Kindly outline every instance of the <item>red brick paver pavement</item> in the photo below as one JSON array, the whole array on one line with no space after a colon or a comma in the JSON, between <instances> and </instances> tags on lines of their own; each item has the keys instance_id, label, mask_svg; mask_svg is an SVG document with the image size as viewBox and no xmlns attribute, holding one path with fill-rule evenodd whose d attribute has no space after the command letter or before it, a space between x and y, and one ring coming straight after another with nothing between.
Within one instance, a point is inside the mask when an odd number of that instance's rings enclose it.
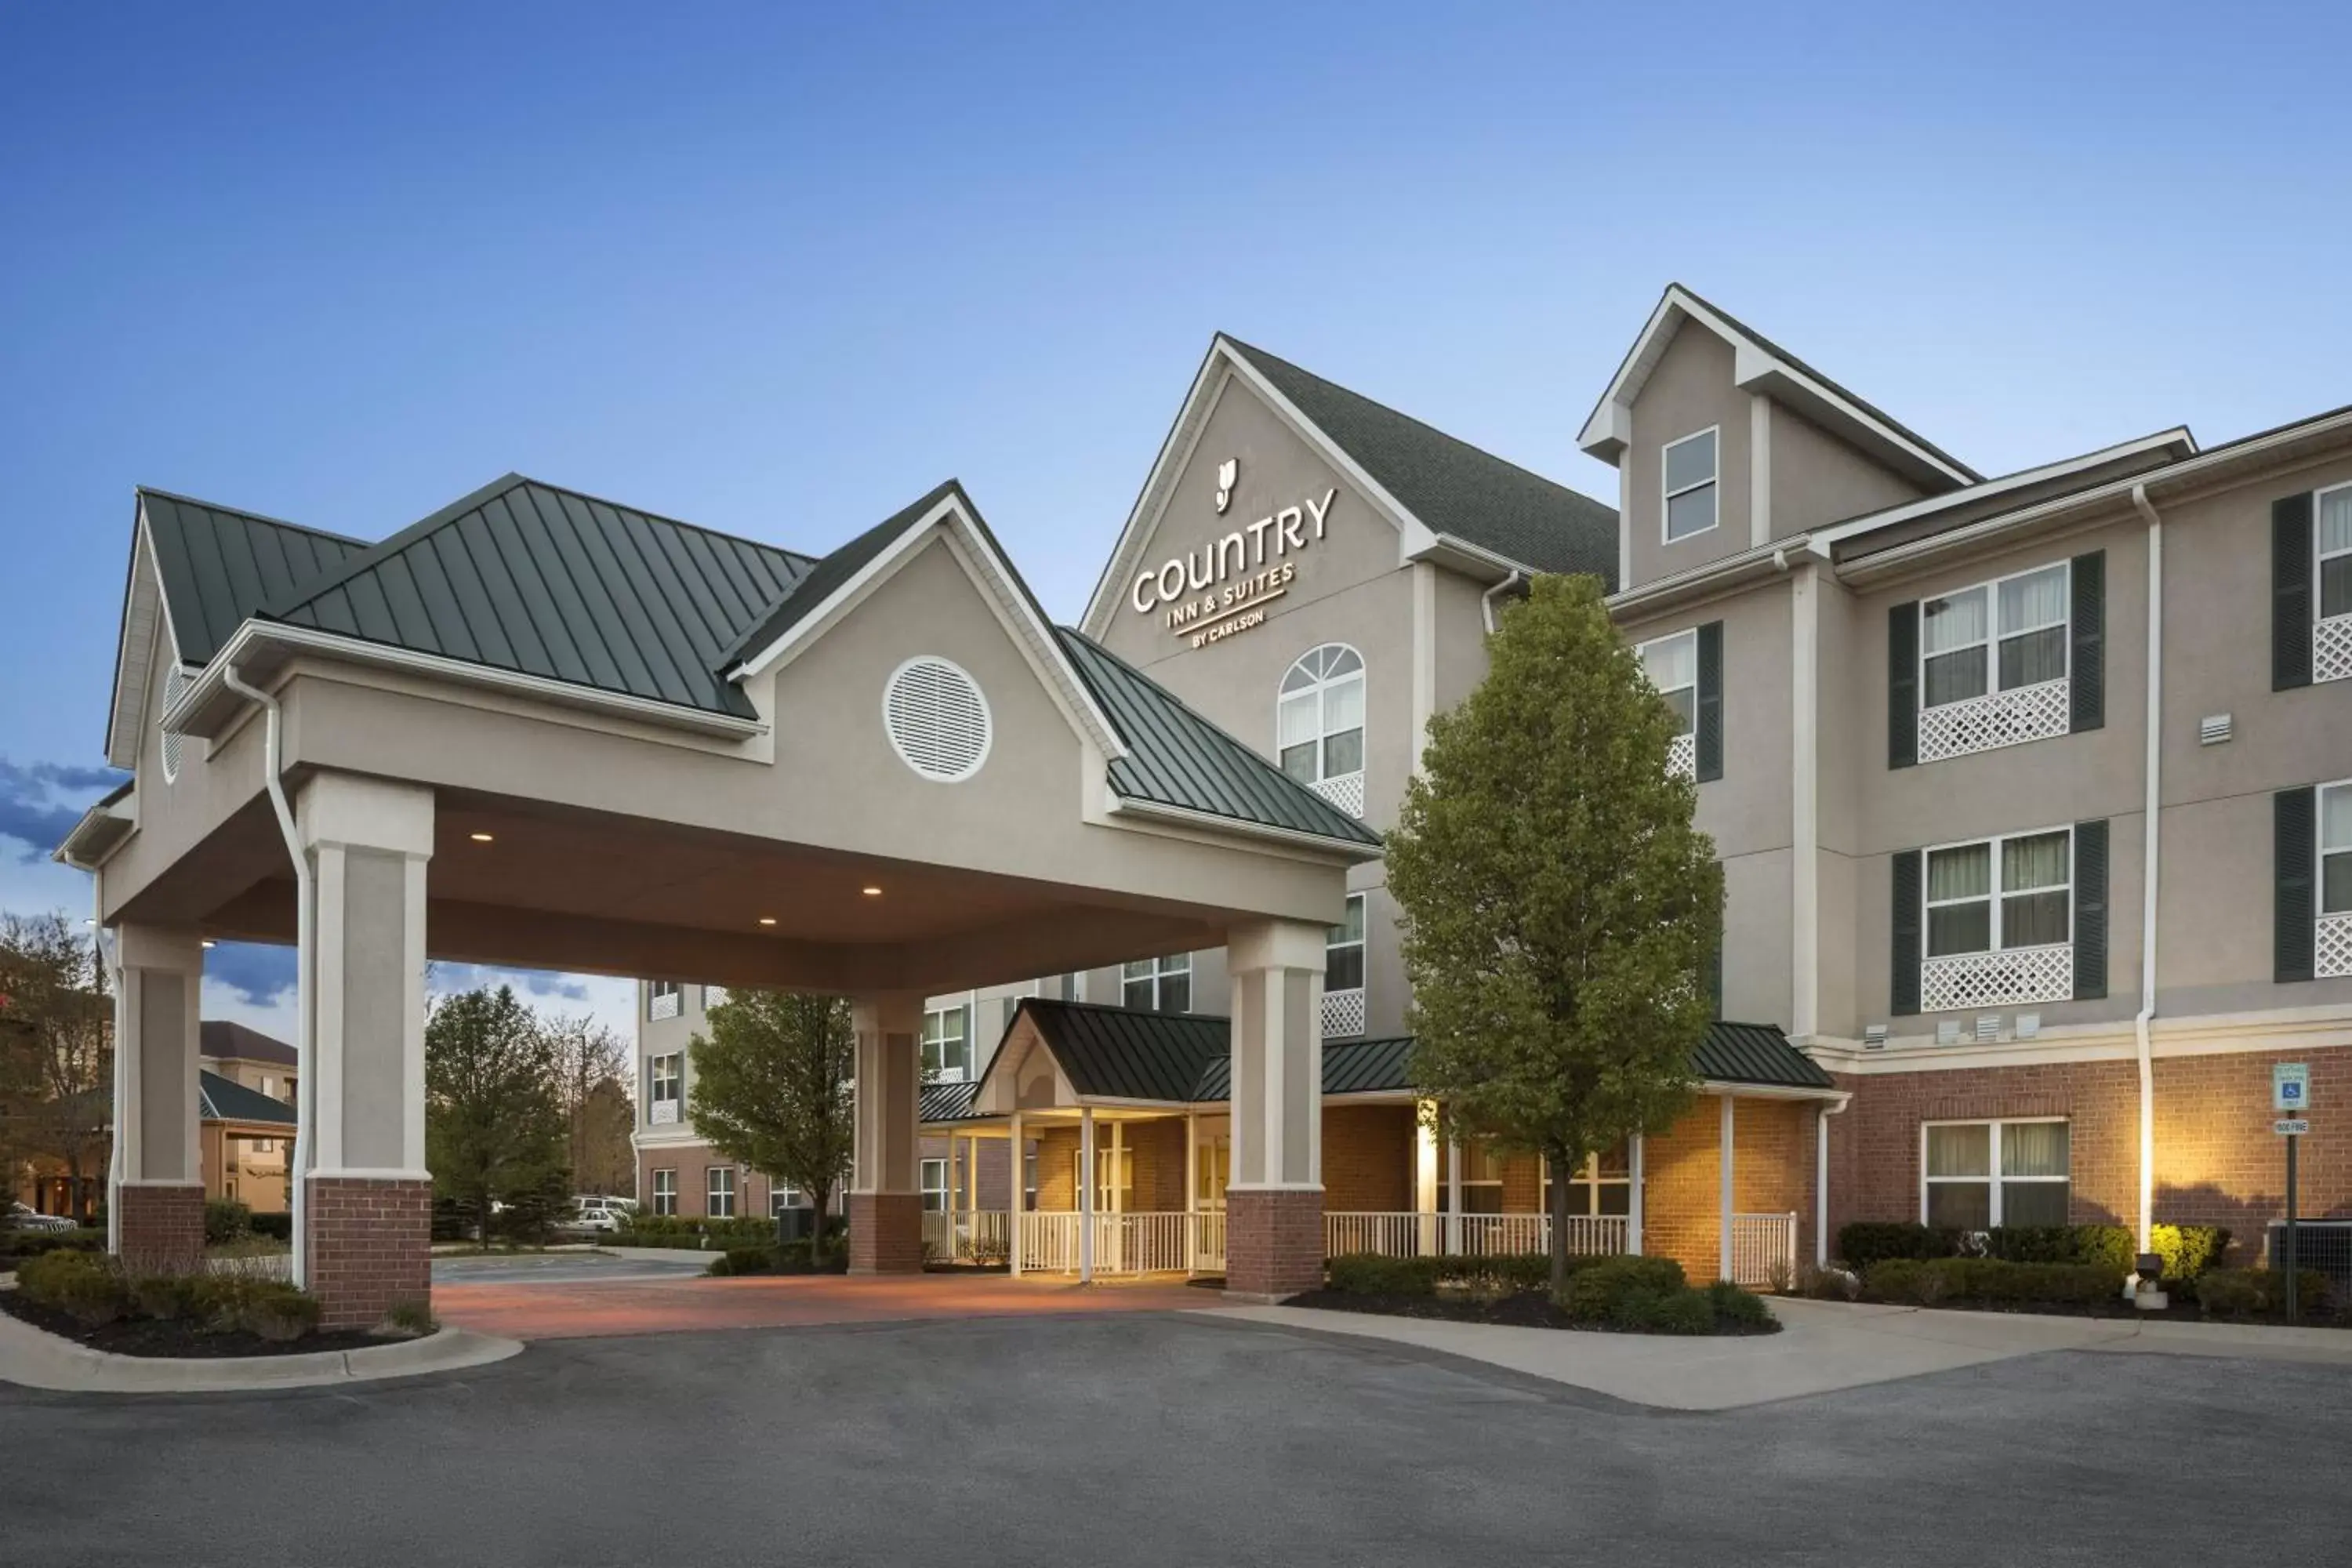
<instances>
[{"instance_id":1,"label":"red brick paver pavement","mask_svg":"<svg viewBox=\"0 0 2352 1568\"><path fill-rule=\"evenodd\" d=\"M719 1329L885 1321L942 1318L1186 1310L1222 1304L1217 1292L1175 1284L1105 1284L1084 1288L1066 1281L929 1274L913 1276L635 1279L604 1281L446 1283L435 1286L432 1300L436 1318L470 1330L523 1340L622 1335Z\"/></svg>"}]
</instances>

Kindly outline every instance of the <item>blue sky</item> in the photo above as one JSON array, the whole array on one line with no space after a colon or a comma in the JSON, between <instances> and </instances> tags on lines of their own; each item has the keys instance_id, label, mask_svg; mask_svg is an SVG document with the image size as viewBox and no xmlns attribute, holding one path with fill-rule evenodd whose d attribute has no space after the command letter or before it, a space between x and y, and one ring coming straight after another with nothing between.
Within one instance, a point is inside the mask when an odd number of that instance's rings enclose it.
<instances>
[{"instance_id":1,"label":"blue sky","mask_svg":"<svg viewBox=\"0 0 2352 1568\"><path fill-rule=\"evenodd\" d=\"M951 474L961 477L1050 609L1075 618L1213 331L1223 328L1606 500L1615 475L1574 451L1572 435L1666 280L1681 279L1989 473L2186 421L2209 443L2347 401L2346 14L2177 7L1770 8L1310 6L407 6L378 10L257 5L7 7L0 21L0 584L8 586L0 694L0 909L85 908L87 889L28 848L91 793L137 483L377 537L511 468L806 551L828 548ZM208 1008L283 1028L268 959L220 951ZM576 1004L626 1015L619 986L542 978Z\"/></svg>"}]
</instances>

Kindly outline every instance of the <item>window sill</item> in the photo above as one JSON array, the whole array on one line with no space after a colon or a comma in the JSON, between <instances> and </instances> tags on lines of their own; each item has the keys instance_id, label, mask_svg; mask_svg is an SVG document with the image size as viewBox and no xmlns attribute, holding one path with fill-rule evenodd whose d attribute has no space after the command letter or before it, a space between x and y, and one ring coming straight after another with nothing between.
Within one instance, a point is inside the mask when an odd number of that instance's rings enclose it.
<instances>
[{"instance_id":1,"label":"window sill","mask_svg":"<svg viewBox=\"0 0 2352 1568\"><path fill-rule=\"evenodd\" d=\"M1922 709L1918 716L1917 761L1923 763L2064 735L2071 729L2071 681L2062 679Z\"/></svg>"},{"instance_id":2,"label":"window sill","mask_svg":"<svg viewBox=\"0 0 2352 1568\"><path fill-rule=\"evenodd\" d=\"M1924 959L1921 967L1921 1011L1928 1013L2070 1000L2074 994L2074 945L2070 942Z\"/></svg>"}]
</instances>

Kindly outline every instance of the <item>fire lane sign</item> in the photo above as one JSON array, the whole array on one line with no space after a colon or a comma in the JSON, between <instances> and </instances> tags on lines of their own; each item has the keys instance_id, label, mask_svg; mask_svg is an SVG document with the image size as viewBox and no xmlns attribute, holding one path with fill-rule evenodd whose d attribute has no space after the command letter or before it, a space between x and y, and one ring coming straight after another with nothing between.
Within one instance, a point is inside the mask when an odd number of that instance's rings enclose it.
<instances>
[{"instance_id":1,"label":"fire lane sign","mask_svg":"<svg viewBox=\"0 0 2352 1568\"><path fill-rule=\"evenodd\" d=\"M2273 1121L2274 1133L2284 1136L2300 1136L2309 1133L2310 1122L2304 1119L2281 1119Z\"/></svg>"},{"instance_id":2,"label":"fire lane sign","mask_svg":"<svg viewBox=\"0 0 2352 1568\"><path fill-rule=\"evenodd\" d=\"M2275 1063L2273 1067L2273 1110L2287 1115L2297 1115L2309 1110L2309 1068L2304 1063Z\"/></svg>"}]
</instances>

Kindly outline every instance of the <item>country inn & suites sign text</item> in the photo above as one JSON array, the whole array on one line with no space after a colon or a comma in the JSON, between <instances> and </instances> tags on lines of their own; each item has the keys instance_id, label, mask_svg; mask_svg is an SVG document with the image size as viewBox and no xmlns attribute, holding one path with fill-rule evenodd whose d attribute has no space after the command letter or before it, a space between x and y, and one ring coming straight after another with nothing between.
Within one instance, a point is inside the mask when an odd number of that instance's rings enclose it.
<instances>
[{"instance_id":1,"label":"country inn & suites sign text","mask_svg":"<svg viewBox=\"0 0 2352 1568\"><path fill-rule=\"evenodd\" d=\"M1130 604L1138 613L1150 614L1161 606L1167 629L1185 637L1197 648L1264 623L1269 602L1285 595L1297 574L1295 555L1325 538L1329 510L1338 494L1335 486L1227 533L1197 551L1190 551L1139 574L1130 587ZM1230 458L1219 470L1219 511L1229 505L1238 466Z\"/></svg>"}]
</instances>

